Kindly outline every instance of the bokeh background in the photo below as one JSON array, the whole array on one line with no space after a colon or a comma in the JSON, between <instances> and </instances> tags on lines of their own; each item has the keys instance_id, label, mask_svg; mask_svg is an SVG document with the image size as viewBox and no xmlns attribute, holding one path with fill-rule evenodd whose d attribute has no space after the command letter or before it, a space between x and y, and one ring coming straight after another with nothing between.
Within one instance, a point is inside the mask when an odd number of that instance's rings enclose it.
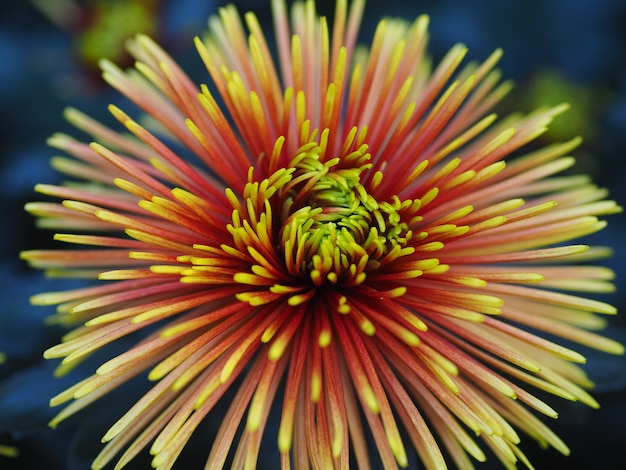
<instances>
[{"instance_id":1,"label":"bokeh background","mask_svg":"<svg viewBox=\"0 0 626 470\"><path fill-rule=\"evenodd\" d=\"M125 103L102 83L93 58L104 55L123 63L124 55L118 56L118 36L140 30L157 37L198 83L209 79L194 51L190 39L206 27L206 18L223 3L212 0L140 0L108 1L24 0L0 3L0 192L2 199L0 242L0 352L7 353L7 361L0 365L0 444L16 445L21 452L17 459L0 458L0 469L84 470L99 450L99 437L124 405L124 393L102 402L53 432L45 425L56 411L48 408L47 399L75 381L78 375L59 380L51 378L54 365L43 360L41 351L57 342L63 331L43 324L49 309L29 306L29 295L68 286L66 281L45 281L41 273L31 271L18 258L19 250L51 247L51 233L34 230L33 220L23 212L24 203L37 199L31 188L38 182L59 182L59 177L47 165L53 151L45 145L46 138L56 131L73 132L60 116L64 107L72 105L108 123L107 103ZM566 139L582 133L586 142L575 153L579 161L577 170L591 174L598 185L610 188L613 199L626 204L626 4L624 0L554 0L534 1L462 0L368 1L361 40L369 41L378 18L387 15L412 19L422 12L431 16L431 52L436 61L457 41L470 46L469 58L482 60L498 46L506 51L500 65L505 77L516 81L516 89L500 108L501 115L515 109L528 112L538 105L570 102L572 110L557 122L545 139ZM522 446L538 469L620 469L626 467L626 358L584 351L588 356L587 372L597 385L595 394L603 408L595 411L563 402L553 402L562 415L552 428L571 446L572 456L567 459L552 451L543 452L529 439ZM613 216L607 229L591 238L590 242L616 247L615 257L605 262L617 272L617 292L602 298L620 307L623 316L612 319L606 334L626 343L625 278L626 274L625 217ZM206 433L195 439L184 454L183 468L203 468L190 464L203 461L216 423L207 423ZM262 23L270 24L269 1L244 0L233 2L242 10L255 9ZM333 1L320 1L319 9L331 17ZM149 468L148 459L139 459L131 468ZM498 468L491 463L478 468ZM412 468L420 468L413 459Z\"/></svg>"}]
</instances>

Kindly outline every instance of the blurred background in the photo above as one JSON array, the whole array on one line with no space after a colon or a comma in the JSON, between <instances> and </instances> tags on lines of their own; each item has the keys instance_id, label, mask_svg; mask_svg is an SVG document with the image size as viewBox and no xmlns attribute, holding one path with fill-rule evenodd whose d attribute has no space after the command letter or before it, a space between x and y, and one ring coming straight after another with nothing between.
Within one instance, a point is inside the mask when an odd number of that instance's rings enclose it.
<instances>
[{"instance_id":1,"label":"blurred background","mask_svg":"<svg viewBox=\"0 0 626 470\"><path fill-rule=\"evenodd\" d=\"M86 470L100 447L99 440L121 400L105 402L53 432L45 425L57 411L48 408L48 399L77 380L77 374L61 380L52 379L53 364L42 360L42 350L57 343L63 331L43 324L49 309L29 306L28 299L33 293L63 288L70 283L46 281L17 258L20 250L51 247L51 233L35 230L32 218L23 213L24 203L38 199L31 188L38 182L55 183L60 179L47 164L53 152L44 142L54 131L73 132L60 116L64 107L72 105L108 123L107 103L125 103L102 83L95 63L102 55L122 64L130 64L120 45L127 36L141 30L158 39L198 83L209 79L190 41L206 28L206 18L223 3L211 0L38 0L1 3L0 10L0 180L3 213L0 234L0 351L7 355L0 367L0 444L17 446L21 455L12 459L0 457L0 469ZM396 16L411 19L424 12L431 16L430 52L436 61L455 43L462 42L469 46L469 59L483 60L498 46L506 52L500 64L504 78L515 80L516 88L499 109L501 115L513 110L528 112L540 104L571 103L571 110L557 121L545 139L562 140L581 134L586 141L576 152L579 172L588 173L622 205L626 204L626 2L622 0L556 0L534 1L460 0L368 1L361 39L368 43L380 16ZM563 402L552 402L562 416L551 426L573 450L569 460L552 451L543 452L528 438L522 446L537 468L621 469L626 459L626 358L584 351L588 358L586 370L597 385L595 395L603 407L595 411ZM625 281L626 250L623 246L626 224L623 216L612 216L608 228L590 239L590 243L615 246L617 254L605 263L617 272L617 291L601 299L619 306L623 316L613 318L605 334L626 343ZM270 25L269 1L242 0L234 2L242 12L253 8L263 25ZM209 444L199 438L183 454L186 462L204 461ZM318 10L332 17L333 1L318 1ZM130 468L148 468L147 459L140 459ZM492 463L478 468L498 468Z\"/></svg>"}]
</instances>

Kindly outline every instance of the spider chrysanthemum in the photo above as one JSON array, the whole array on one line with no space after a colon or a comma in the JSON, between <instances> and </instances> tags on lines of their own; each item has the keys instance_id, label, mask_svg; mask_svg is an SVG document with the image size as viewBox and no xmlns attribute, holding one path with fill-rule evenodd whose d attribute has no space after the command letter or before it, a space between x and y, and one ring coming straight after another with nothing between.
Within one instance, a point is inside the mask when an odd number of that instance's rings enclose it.
<instances>
[{"instance_id":1,"label":"spider chrysanthemum","mask_svg":"<svg viewBox=\"0 0 626 470\"><path fill-rule=\"evenodd\" d=\"M209 35L194 42L211 80L198 88L165 52L144 35L129 44L136 67L128 72L103 61L104 79L134 102L151 119L133 118L114 105L109 110L128 132L113 131L73 109L65 117L95 140L88 145L64 135L53 135L49 144L70 156L53 158L53 166L72 180L61 186L37 185L38 192L64 201L27 204L41 227L62 231L54 239L83 248L28 251L22 257L53 276L98 280L92 286L34 296L34 304L58 305L54 322L77 326L44 356L63 359L60 374L126 335L136 336L137 345L103 363L94 374L52 399L52 405L70 402L52 422L53 426L136 376L147 376L153 385L102 437L107 444L93 464L97 469L118 458L119 469L145 448L152 452L154 468L170 469L199 424L207 418L221 423L205 468L254 468L271 412L280 423L269 440L278 446L281 468L405 467L414 448L427 469L469 468L490 453L508 468L528 461L518 447L522 433L567 455L568 448L536 414L556 417L556 410L537 397L538 391L597 407L586 389L592 385L577 364L586 361L580 353L542 337L542 333L619 355L623 346L594 332L606 323L600 315L616 313L610 305L575 294L610 292L612 272L588 262L607 255L610 250L567 243L605 227L601 217L621 210L584 176L560 175L575 163L570 153L580 140L529 147L564 106L498 119L491 110L510 88L494 68L501 53L460 68L467 49L455 45L433 70L425 53L428 19L422 16L411 24L393 20L380 21L369 49L355 47L364 1L338 1L332 26L316 15L314 2L294 4L290 21L283 0L273 1L276 42L276 58L253 13L241 19L233 6L209 20ZM226 413L216 410L230 390Z\"/></svg>"}]
</instances>

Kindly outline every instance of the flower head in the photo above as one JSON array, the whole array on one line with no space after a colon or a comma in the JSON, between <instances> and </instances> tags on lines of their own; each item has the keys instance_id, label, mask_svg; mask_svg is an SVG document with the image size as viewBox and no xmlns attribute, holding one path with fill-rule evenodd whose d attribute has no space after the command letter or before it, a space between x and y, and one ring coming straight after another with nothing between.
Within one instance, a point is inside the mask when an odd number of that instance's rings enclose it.
<instances>
[{"instance_id":1,"label":"flower head","mask_svg":"<svg viewBox=\"0 0 626 470\"><path fill-rule=\"evenodd\" d=\"M94 374L52 399L53 406L72 401L52 422L53 426L134 377L145 374L154 384L103 436L107 444L93 465L100 469L124 450L119 468L148 446L156 468L171 468L199 423L212 415L222 423L208 458L207 468L255 467L270 412L280 417L276 440L283 468L346 468L353 461L362 469L379 460L386 469L406 465L413 446L428 469L443 468L447 462L466 469L472 459L485 460L487 448L508 467L527 459L518 447L520 432L567 455L569 449L533 412L556 418L557 412L534 394L539 390L595 407L598 403L584 390L592 385L577 364L586 361L580 353L544 338L542 332L619 355L622 346L591 331L605 324L599 314L615 314L613 306L574 293L611 291L612 272L587 262L609 254L609 249L566 243L604 228L600 217L621 210L585 177L558 174L573 166L572 152L580 139L524 150L565 106L499 119L490 111L511 87L494 68L502 52L458 70L467 50L455 45L432 71L426 52L428 18L420 17L412 25L393 20L380 21L369 50L355 47L364 1L338 2L333 27L316 15L314 2L294 4L290 22L282 0L273 1L276 34L277 62L254 14L246 14L243 22L234 7L225 7L209 23L209 36L194 41L212 82L198 89L165 52L144 35L129 43L137 67L127 72L103 61L104 78L150 116L143 124L113 105L108 109L129 133L117 133L71 108L65 117L95 140L88 145L64 135L54 135L49 143L71 157L54 157L53 166L73 180L62 186L37 185L37 191L64 201L28 204L42 227L63 231L54 238L82 249L27 251L22 257L51 275L100 280L92 286L34 296L34 304L58 305L55 322L77 326L44 356L63 359L59 372L64 373L87 356L128 335L137 335L137 345L103 363ZM214 409L230 389L233 399L223 416Z\"/></svg>"}]
</instances>

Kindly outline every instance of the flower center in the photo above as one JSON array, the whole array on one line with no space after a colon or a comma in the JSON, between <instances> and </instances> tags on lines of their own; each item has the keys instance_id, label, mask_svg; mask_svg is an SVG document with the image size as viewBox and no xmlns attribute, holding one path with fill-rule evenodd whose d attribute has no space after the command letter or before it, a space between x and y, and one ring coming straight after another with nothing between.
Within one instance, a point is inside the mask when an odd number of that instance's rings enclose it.
<instances>
[{"instance_id":1,"label":"flower center","mask_svg":"<svg viewBox=\"0 0 626 470\"><path fill-rule=\"evenodd\" d=\"M292 163L294 168L293 179L282 191L283 200L282 204L283 214L288 214L281 227L279 237L279 248L290 261L291 274L303 277L308 276L318 286L328 282L335 284L343 277L351 283L359 283L365 280L366 272L376 270L389 252L405 247L413 234L401 215L401 210L411 205L412 201L402 202L397 196L390 202L378 202L366 189L361 181L362 176L371 166L367 146L363 145L347 157L323 160L319 147L303 148Z\"/></svg>"},{"instance_id":2,"label":"flower center","mask_svg":"<svg viewBox=\"0 0 626 470\"><path fill-rule=\"evenodd\" d=\"M232 223L227 226L233 243L214 247L195 245L196 249L207 250L207 257L187 256L178 258L192 265L181 273L183 282L204 282L219 270L216 266L249 264L245 270L238 270L233 278L236 283L253 286L253 290L238 293L237 298L252 305L262 305L286 296L290 305L298 305L313 298L321 286L354 286L362 284L369 275L378 287L388 289L387 296L402 295L405 289L382 284L392 279L421 276L422 264L394 264L394 259L415 253L414 244L428 235L422 232L414 234L410 227L419 221L420 200L401 200L397 195L381 203L373 196L382 179L382 173L368 174L371 167L367 144L355 143L356 128L336 156L328 156L325 146L312 141L300 147L293 158L281 169L275 157L281 154L284 140L277 140L269 167L278 168L265 179L257 181L253 167L248 171L248 181L239 195L230 189L225 190L233 209ZM320 140L327 143L327 130Z\"/></svg>"}]
</instances>

